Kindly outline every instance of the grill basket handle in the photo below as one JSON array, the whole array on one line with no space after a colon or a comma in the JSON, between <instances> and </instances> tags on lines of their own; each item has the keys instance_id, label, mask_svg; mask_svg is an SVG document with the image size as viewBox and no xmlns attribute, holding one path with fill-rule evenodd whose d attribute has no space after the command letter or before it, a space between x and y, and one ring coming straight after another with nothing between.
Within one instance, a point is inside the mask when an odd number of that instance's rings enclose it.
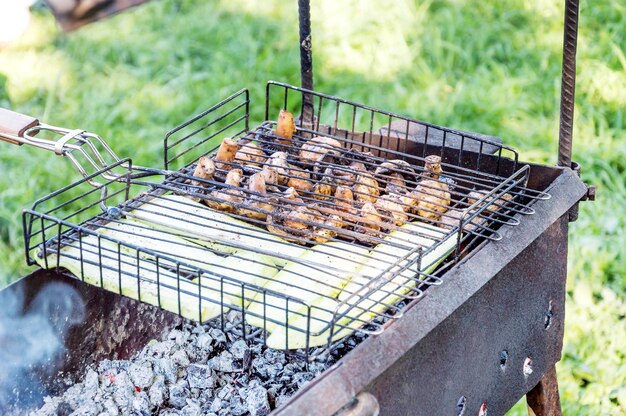
<instances>
[{"instance_id":1,"label":"grill basket handle","mask_svg":"<svg viewBox=\"0 0 626 416\"><path fill-rule=\"evenodd\" d=\"M26 132L28 130L39 125L39 120L33 117L29 116L6 109L0 107L0 139L12 144L21 145L25 142L18 139L23 139Z\"/></svg>"}]
</instances>

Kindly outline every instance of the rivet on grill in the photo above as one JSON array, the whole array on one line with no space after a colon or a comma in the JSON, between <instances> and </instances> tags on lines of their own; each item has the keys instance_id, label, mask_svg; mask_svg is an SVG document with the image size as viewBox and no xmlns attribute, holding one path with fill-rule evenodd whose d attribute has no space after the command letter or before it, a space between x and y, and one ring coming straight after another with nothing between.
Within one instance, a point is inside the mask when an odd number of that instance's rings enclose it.
<instances>
[{"instance_id":1,"label":"rivet on grill","mask_svg":"<svg viewBox=\"0 0 626 416\"><path fill-rule=\"evenodd\" d=\"M549 301L549 306L548 310L544 315L544 329L548 330L551 325L551 322L553 314L552 304L552 300Z\"/></svg>"},{"instance_id":2,"label":"rivet on grill","mask_svg":"<svg viewBox=\"0 0 626 416\"><path fill-rule=\"evenodd\" d=\"M466 403L467 401L465 396L461 396L458 400L456 406L457 409L456 416L463 416L465 413L466 407Z\"/></svg>"},{"instance_id":3,"label":"rivet on grill","mask_svg":"<svg viewBox=\"0 0 626 416\"><path fill-rule=\"evenodd\" d=\"M523 367L523 373L525 377L528 377L533 371L533 367L532 369L533 362L531 358L529 357L527 357L524 362Z\"/></svg>"},{"instance_id":4,"label":"rivet on grill","mask_svg":"<svg viewBox=\"0 0 626 416\"><path fill-rule=\"evenodd\" d=\"M117 207L113 206L115 207L107 207L107 216L112 219L118 219L121 217L122 213L121 209Z\"/></svg>"},{"instance_id":5,"label":"rivet on grill","mask_svg":"<svg viewBox=\"0 0 626 416\"><path fill-rule=\"evenodd\" d=\"M503 371L505 368L507 363L508 357L508 353L506 350L502 350L500 354L500 367Z\"/></svg>"}]
</instances>

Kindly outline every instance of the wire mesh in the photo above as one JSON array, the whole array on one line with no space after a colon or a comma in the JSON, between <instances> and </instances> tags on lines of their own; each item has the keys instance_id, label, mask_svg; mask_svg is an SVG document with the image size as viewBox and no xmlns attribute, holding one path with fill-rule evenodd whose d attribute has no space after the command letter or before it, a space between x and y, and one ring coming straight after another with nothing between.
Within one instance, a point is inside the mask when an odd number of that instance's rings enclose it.
<instances>
[{"instance_id":1,"label":"wire mesh","mask_svg":"<svg viewBox=\"0 0 626 416\"><path fill-rule=\"evenodd\" d=\"M547 193L527 188L530 167L519 163L516 151L483 136L439 127L329 96L270 81L266 90L266 120L250 130L247 122L250 102L247 90L241 90L168 133L164 142L164 170L135 167L127 158L44 198L24 213L26 255L30 264L67 269L84 282L167 309L192 320L217 319L224 328L226 311L233 310L242 314L242 323L235 330L275 348L326 351L355 331L371 334L382 331L385 320L401 317L403 305L420 298L428 287L441 284L444 271L473 252L485 240L500 240L499 227L518 225L524 215L531 215L533 201L550 198ZM276 134L277 123L268 117L283 108L297 110L306 92L314 101L313 123L297 120L298 129L289 141ZM239 158L219 162L211 178L194 176L200 155L214 158L222 137L227 134L236 141ZM252 177L276 165L276 159L282 159L281 179L260 190L251 185ZM375 211L377 220L366 220L361 211L374 188L378 199L395 194L393 204ZM93 179L113 168L125 171L93 188ZM415 210L411 190L417 189L422 197L432 197L429 205ZM328 194L319 192L314 185L328 183L335 190ZM239 183L228 183L230 173L240 169ZM250 142L262 151L259 159L247 164L258 151L251 152ZM368 186L362 187L359 178L369 178ZM397 131L404 122L406 127L404 136ZM476 153L488 147L493 154ZM433 165L440 165L439 173L433 174ZM424 136L415 137L416 125ZM292 185L305 181L295 192ZM339 188L352 192L339 195ZM307 158L301 153L309 145Z\"/></svg>"}]
</instances>

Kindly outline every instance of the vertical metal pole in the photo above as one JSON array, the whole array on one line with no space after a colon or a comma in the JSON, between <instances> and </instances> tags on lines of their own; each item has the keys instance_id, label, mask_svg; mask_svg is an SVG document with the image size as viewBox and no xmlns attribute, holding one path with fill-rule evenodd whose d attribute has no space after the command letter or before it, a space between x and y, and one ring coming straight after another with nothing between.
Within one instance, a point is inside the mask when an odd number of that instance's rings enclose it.
<instances>
[{"instance_id":1,"label":"vertical metal pole","mask_svg":"<svg viewBox=\"0 0 626 416\"><path fill-rule=\"evenodd\" d=\"M312 52L311 33L310 10L310 0L298 0L299 27L300 47L301 77L301 86L306 89L313 90L313 75ZM303 105L301 118L303 122L313 122L313 96L309 94L303 94Z\"/></svg>"},{"instance_id":2,"label":"vertical metal pole","mask_svg":"<svg viewBox=\"0 0 626 416\"><path fill-rule=\"evenodd\" d=\"M578 32L579 0L566 0L565 5L563 53L560 116L559 141L558 166L571 167L572 163L572 143L575 89L576 67L577 37Z\"/></svg>"}]
</instances>

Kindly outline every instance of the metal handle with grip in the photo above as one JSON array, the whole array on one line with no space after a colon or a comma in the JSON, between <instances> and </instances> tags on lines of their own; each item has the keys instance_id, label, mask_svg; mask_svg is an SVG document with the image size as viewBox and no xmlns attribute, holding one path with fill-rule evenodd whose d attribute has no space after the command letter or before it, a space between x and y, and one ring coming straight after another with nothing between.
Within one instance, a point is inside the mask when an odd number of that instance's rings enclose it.
<instances>
[{"instance_id":1,"label":"metal handle with grip","mask_svg":"<svg viewBox=\"0 0 626 416\"><path fill-rule=\"evenodd\" d=\"M39 125L39 120L33 117L14 112L6 109L0 108L0 139L8 142L12 144L21 145L25 142L21 140L19 140L24 138L26 131Z\"/></svg>"},{"instance_id":2,"label":"metal handle with grip","mask_svg":"<svg viewBox=\"0 0 626 416\"><path fill-rule=\"evenodd\" d=\"M0 139L9 143L19 145L26 144L53 152L57 155L67 157L73 164L83 177L87 177L91 174L84 167L89 166L98 171L120 161L118 157L104 141L98 135L79 129L69 129L48 125L40 122L35 118L6 109L0 107ZM57 136L57 140L44 139L35 137L41 131ZM118 176L107 170L103 175L106 179L117 178ZM90 178L89 183L95 186L102 186ZM82 157L80 161L77 156ZM84 164L85 159L88 165Z\"/></svg>"}]
</instances>

